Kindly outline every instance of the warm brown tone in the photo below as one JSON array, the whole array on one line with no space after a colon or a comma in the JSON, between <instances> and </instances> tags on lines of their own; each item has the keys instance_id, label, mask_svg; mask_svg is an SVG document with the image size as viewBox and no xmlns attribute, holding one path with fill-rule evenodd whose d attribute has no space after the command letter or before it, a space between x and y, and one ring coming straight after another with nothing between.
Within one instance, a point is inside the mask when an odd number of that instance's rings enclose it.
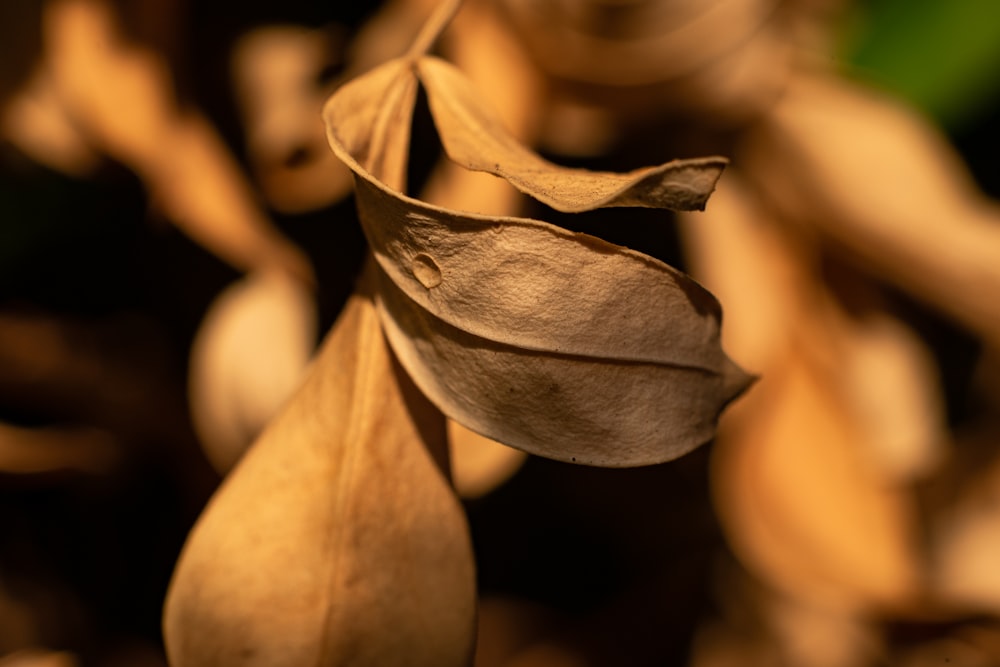
<instances>
[{"instance_id":1,"label":"warm brown tone","mask_svg":"<svg viewBox=\"0 0 1000 667\"><path fill-rule=\"evenodd\" d=\"M638 465L673 459L710 440L721 409L748 385L748 378L724 355L719 344L720 309L714 298L686 276L642 254L534 220L469 214L430 205L402 194L411 116L418 82L423 84L449 157L468 168L490 171L553 207L574 211L617 205L701 209L726 161L716 158L682 161L620 175L569 170L547 163L514 142L479 104L456 69L423 53L459 3L444 4L409 53L340 88L324 111L333 150L356 174L359 212L374 253L361 286L327 339L307 381L234 470L197 525L176 570L165 613L165 632L171 663L177 667L226 664L267 665L318 664L459 666L471 660L475 613L473 562L462 512L440 468L447 469L444 417L416 390L417 386L448 416L501 442L558 459L612 466Z\"/></svg>"}]
</instances>

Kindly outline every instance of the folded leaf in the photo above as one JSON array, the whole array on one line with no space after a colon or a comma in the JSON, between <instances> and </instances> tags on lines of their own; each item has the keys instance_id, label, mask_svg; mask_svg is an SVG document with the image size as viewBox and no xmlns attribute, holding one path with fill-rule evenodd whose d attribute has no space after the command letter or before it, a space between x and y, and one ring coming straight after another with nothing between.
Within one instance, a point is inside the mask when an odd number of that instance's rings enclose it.
<instances>
[{"instance_id":1,"label":"folded leaf","mask_svg":"<svg viewBox=\"0 0 1000 667\"><path fill-rule=\"evenodd\" d=\"M351 157L348 164L357 175L359 170L367 172L391 188L404 189L411 119L416 96L417 81L407 60L402 58L393 60L365 75L344 85L326 105L324 112L327 122L328 139L331 132L330 123L336 123L338 136L344 142L341 150ZM341 102L335 106L331 104L335 99ZM344 161L344 155L337 155Z\"/></svg>"},{"instance_id":2,"label":"folded leaf","mask_svg":"<svg viewBox=\"0 0 1000 667\"><path fill-rule=\"evenodd\" d=\"M647 167L624 173L600 172L560 167L543 159L514 140L492 113L478 102L476 92L455 67L437 58L425 57L418 60L419 74L428 94L428 100L446 152L452 160L471 170L487 172L504 178L521 191L560 211L577 212L612 206L636 206L685 210L702 210L728 160L718 157L674 161L655 167Z\"/></svg>"},{"instance_id":3,"label":"folded leaf","mask_svg":"<svg viewBox=\"0 0 1000 667\"><path fill-rule=\"evenodd\" d=\"M673 459L710 440L714 435L716 418L727 400L744 388L745 376L725 358L718 371L697 367L580 356L549 351L539 352L476 336L444 322L411 301L387 279L383 281L380 304L386 334L401 363L428 397L454 420L490 438L532 453L563 461L610 467L647 465Z\"/></svg>"},{"instance_id":4,"label":"folded leaf","mask_svg":"<svg viewBox=\"0 0 1000 667\"><path fill-rule=\"evenodd\" d=\"M681 161L624 174L594 173L551 165L514 142L480 105L459 74L442 61L413 55L390 62L338 90L323 111L332 148L355 173L360 218L382 273L378 301L389 343L417 385L451 418L492 439L553 459L608 466L646 465L674 458L711 439L720 410L746 387L749 379L724 355L719 344L720 310L715 298L688 277L649 256L535 220L465 214L426 204L403 194L378 174L384 164L372 150L409 118L414 97L401 94L421 75L442 142L455 161L502 176L521 190L557 208L574 211L617 205L689 209L703 206L725 163L721 158ZM357 114L368 113L368 124Z\"/></svg>"}]
</instances>

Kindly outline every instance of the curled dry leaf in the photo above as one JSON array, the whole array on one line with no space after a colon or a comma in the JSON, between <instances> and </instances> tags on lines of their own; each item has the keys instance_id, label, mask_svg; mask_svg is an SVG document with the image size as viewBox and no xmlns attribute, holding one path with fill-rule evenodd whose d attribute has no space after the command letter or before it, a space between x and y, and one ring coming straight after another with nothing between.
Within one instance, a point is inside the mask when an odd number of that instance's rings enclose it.
<instances>
[{"instance_id":1,"label":"curled dry leaf","mask_svg":"<svg viewBox=\"0 0 1000 667\"><path fill-rule=\"evenodd\" d=\"M712 438L718 413L749 381L723 353L719 344L720 307L712 296L686 276L639 253L537 221L467 215L419 202L402 194L418 71L425 81L444 144L461 160L483 147L487 160L469 165L500 174L530 194L567 210L623 205L701 208L725 164L721 159L685 161L617 176L564 169L539 160L506 138L447 64L421 56L459 3L447 2L431 19L410 53L339 89L324 111L332 147L356 175L359 211L375 257L314 363L304 384L233 471L192 532L175 572L165 609L164 630L170 661L177 667L228 664L256 665L319 664L457 666L470 662L475 626L475 577L469 537L460 506L441 469L447 466L444 418L427 400L487 437L552 457L608 465L634 465L671 459Z\"/></svg>"},{"instance_id":2,"label":"curled dry leaf","mask_svg":"<svg viewBox=\"0 0 1000 667\"><path fill-rule=\"evenodd\" d=\"M639 206L680 210L702 210L726 163L722 158L678 160L655 167L647 167L624 173L598 172L556 166L516 142L493 116L477 100L477 94L461 73L448 63L431 57L418 60L419 77L426 89L432 112L448 157L468 169L490 173L505 179L523 192L556 209L567 212L578 212L613 206Z\"/></svg>"},{"instance_id":3,"label":"curled dry leaf","mask_svg":"<svg viewBox=\"0 0 1000 667\"><path fill-rule=\"evenodd\" d=\"M409 126L418 78L426 90L435 123L449 157L463 166L503 177L520 190L558 209L577 212L605 206L645 206L688 210L702 208L724 166L723 158L676 161L623 174L568 169L546 162L514 141L480 103L459 72L440 59L413 54L386 64L338 90L323 111L332 148L355 173L359 213L380 269L379 304L383 325L394 352L419 387L449 417L490 438L549 458L605 466L645 465L672 459L711 439L720 410L748 385L748 377L725 356L718 341L721 314L717 301L689 277L646 255L535 220L462 213L412 199L400 192L406 154L401 139Z\"/></svg>"}]
</instances>

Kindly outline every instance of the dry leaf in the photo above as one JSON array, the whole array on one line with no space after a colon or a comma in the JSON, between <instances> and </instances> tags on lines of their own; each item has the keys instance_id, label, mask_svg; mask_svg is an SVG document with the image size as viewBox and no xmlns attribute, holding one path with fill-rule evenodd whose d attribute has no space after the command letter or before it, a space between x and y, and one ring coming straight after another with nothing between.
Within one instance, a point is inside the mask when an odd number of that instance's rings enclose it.
<instances>
[{"instance_id":1,"label":"dry leaf","mask_svg":"<svg viewBox=\"0 0 1000 667\"><path fill-rule=\"evenodd\" d=\"M756 390L724 419L713 452L713 483L717 507L730 545L749 571L776 589L808 605L851 611L900 604L913 596L918 586L912 511L906 481L893 479L875 464L874 439L883 435L859 415L847 372L856 346L842 312L834 306L810 264L811 249L768 217L748 191L728 186L740 183L737 178L719 190L719 208L710 210L707 221L688 222L699 265L703 263L709 284L726 304L733 304L727 345L741 363L762 374ZM901 406L889 394L870 406L879 418Z\"/></svg>"},{"instance_id":2,"label":"dry leaf","mask_svg":"<svg viewBox=\"0 0 1000 667\"><path fill-rule=\"evenodd\" d=\"M418 61L419 77L427 92L431 109L448 157L468 169L490 173L507 180L521 191L560 211L578 212L613 206L639 206L680 210L702 210L726 163L722 157L673 161L657 167L649 167L622 174L563 168L546 161L515 141L492 114L482 106L475 91L459 71L444 61L431 57L423 57Z\"/></svg>"},{"instance_id":3,"label":"dry leaf","mask_svg":"<svg viewBox=\"0 0 1000 667\"><path fill-rule=\"evenodd\" d=\"M735 170L727 173L725 181L713 196L711 208L700 214L682 213L679 218L685 255L693 275L725 304L727 325L722 332L723 346L739 364L758 373L776 363L786 354L793 322L808 305L809 296L803 286L810 282L804 262L808 254L761 206L742 174Z\"/></svg>"},{"instance_id":4,"label":"dry leaf","mask_svg":"<svg viewBox=\"0 0 1000 667\"><path fill-rule=\"evenodd\" d=\"M912 506L903 488L889 487L864 456L864 434L837 390L837 384L800 354L792 354L785 365L769 368L751 400L740 406L747 411L717 441L714 464L716 500L730 544L749 569L787 594L827 608L854 610L904 608L920 591Z\"/></svg>"},{"instance_id":5,"label":"dry leaf","mask_svg":"<svg viewBox=\"0 0 1000 667\"><path fill-rule=\"evenodd\" d=\"M220 475L228 472L300 383L316 345L316 309L312 296L303 285L280 272L260 272L251 274L232 285L216 298L204 319L192 346L189 377L189 396L193 425L208 459Z\"/></svg>"},{"instance_id":6,"label":"dry leaf","mask_svg":"<svg viewBox=\"0 0 1000 667\"><path fill-rule=\"evenodd\" d=\"M475 630L475 582L473 561L464 514L439 466L447 464L443 421L396 367L379 328L378 317L368 294L354 295L324 345L304 386L233 470L192 531L176 569L165 608L164 631L169 656L173 667L233 665L326 665L459 667L470 661Z\"/></svg>"},{"instance_id":7,"label":"dry leaf","mask_svg":"<svg viewBox=\"0 0 1000 667\"><path fill-rule=\"evenodd\" d=\"M929 478L945 456L945 445L951 440L947 433L943 395L931 352L909 327L888 314L874 314L857 321L845 322L844 379L848 401L867 437L872 463L891 483L908 484Z\"/></svg>"},{"instance_id":8,"label":"dry leaf","mask_svg":"<svg viewBox=\"0 0 1000 667\"><path fill-rule=\"evenodd\" d=\"M696 119L703 128L720 122L741 124L763 112L779 97L797 54L789 37L789 19L801 13L784 5L778 10L763 0L717 0L708 4L681 0L644 0L636 2L607 2L603 0L494 0L536 66L548 76L554 96L597 104L612 112L625 127L659 123L666 116L680 112Z\"/></svg>"},{"instance_id":9,"label":"dry leaf","mask_svg":"<svg viewBox=\"0 0 1000 667\"><path fill-rule=\"evenodd\" d=\"M684 275L642 254L533 220L465 215L423 203L402 195L418 70L424 81L447 149L472 167L501 174L527 193L569 211L616 204L701 209L722 169L723 159L684 161L622 175L586 173L545 163L507 139L448 65L422 55L459 5L449 1L432 17L410 52L340 89L323 112L334 151L356 174L359 212L375 254L358 293L349 301L303 386L236 467L197 524L178 563L165 610L164 629L169 655L175 667L227 664L463 665L473 658L475 585L471 547L460 506L441 471L447 467L444 420L401 370L402 365L431 400L482 434L557 458L610 465L634 465L670 459L712 438L719 411L747 385L747 378L722 352L718 342L721 313L713 297ZM485 162L472 161L480 147L490 151Z\"/></svg>"},{"instance_id":10,"label":"dry leaf","mask_svg":"<svg viewBox=\"0 0 1000 667\"><path fill-rule=\"evenodd\" d=\"M522 451L503 445L469 430L452 420L448 420L447 424L453 486L462 499L475 499L486 495L501 485L513 476L527 459L527 455Z\"/></svg>"},{"instance_id":11,"label":"dry leaf","mask_svg":"<svg viewBox=\"0 0 1000 667\"><path fill-rule=\"evenodd\" d=\"M560 210L581 211L603 206L654 206L683 209L702 208L726 161L719 158L678 161L621 175L562 168L542 160L515 142L480 104L468 84L452 66L414 50L408 57L392 61L337 91L324 110L331 146L356 174L358 208L380 269L379 304L384 328L395 353L420 388L450 417L489 438L551 458L607 466L642 465L672 459L711 439L719 411L746 386L748 378L724 355L718 341L720 311L715 298L683 274L642 254L535 220L465 214L420 202L401 193L405 161L405 139L419 76L426 89L437 128L450 157L466 167L500 175L521 190Z\"/></svg>"},{"instance_id":12,"label":"dry leaf","mask_svg":"<svg viewBox=\"0 0 1000 667\"><path fill-rule=\"evenodd\" d=\"M721 0L708 4L672 1L616 3L588 0L568 3L557 0L501 0L518 32L528 43L534 56L546 71L562 79L617 87L644 86L687 76L731 55L734 50L759 37L759 30L773 18L773 7L759 0Z\"/></svg>"},{"instance_id":13,"label":"dry leaf","mask_svg":"<svg viewBox=\"0 0 1000 667\"><path fill-rule=\"evenodd\" d=\"M343 28L318 29L296 25L270 25L255 28L239 37L232 48L230 62L237 106L246 138L247 157L259 188L270 206L279 212L292 214L318 210L344 199L351 193L352 181L350 173L327 148L322 123L316 113L330 90L316 85L324 67L345 37Z\"/></svg>"},{"instance_id":14,"label":"dry leaf","mask_svg":"<svg viewBox=\"0 0 1000 667\"><path fill-rule=\"evenodd\" d=\"M806 73L793 79L787 93L768 118L749 133L741 154L746 175L788 220L814 227L826 238L848 251L867 268L941 310L989 341L1000 341L1000 299L994 298L1000 286L1000 213L977 191L970 175L944 140L922 119L902 107L846 83Z\"/></svg>"}]
</instances>

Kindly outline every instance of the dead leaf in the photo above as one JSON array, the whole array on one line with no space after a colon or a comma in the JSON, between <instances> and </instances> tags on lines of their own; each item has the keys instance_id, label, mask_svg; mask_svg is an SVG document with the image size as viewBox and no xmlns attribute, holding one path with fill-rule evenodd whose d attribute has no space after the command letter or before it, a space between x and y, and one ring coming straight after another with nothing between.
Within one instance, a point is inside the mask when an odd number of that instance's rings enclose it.
<instances>
[{"instance_id":1,"label":"dead leaf","mask_svg":"<svg viewBox=\"0 0 1000 667\"><path fill-rule=\"evenodd\" d=\"M916 547L914 507L904 488L888 486L865 455L865 436L834 381L796 350L784 365L768 369L737 423L727 425L717 443L713 464L716 501L730 544L748 568L786 594L826 608L859 611L906 608L920 592L920 575Z\"/></svg>"},{"instance_id":2,"label":"dead leaf","mask_svg":"<svg viewBox=\"0 0 1000 667\"><path fill-rule=\"evenodd\" d=\"M904 606L917 595L921 584L910 474L918 469L928 433L914 427L933 417L933 400L911 387L899 388L900 378L918 378L923 384L923 359L897 347L902 337L883 320L852 321L823 282L815 239L775 215L737 173L725 183L704 220L685 220L685 232L693 250L694 268L726 305L730 323L725 344L739 362L762 375L753 392L723 419L713 451L713 484L716 504L729 544L746 568L770 586L806 606L842 612ZM908 428L890 436L903 438L909 463L887 464L879 460L888 428L902 421ZM860 366L875 347L892 355L879 361L893 371L886 375ZM877 379L880 394L869 388L864 406L859 406L859 384Z\"/></svg>"},{"instance_id":3,"label":"dead leaf","mask_svg":"<svg viewBox=\"0 0 1000 667\"><path fill-rule=\"evenodd\" d=\"M781 94L787 77L798 55L790 38L790 21L802 14L801 8L782 6L780 11L762 0L719 0L709 3L663 0L635 2L606 2L602 0L493 0L537 67L548 76L554 96L596 104L613 113L624 127L656 124L678 112L695 119L700 127L723 124L735 127L765 112Z\"/></svg>"},{"instance_id":4,"label":"dead leaf","mask_svg":"<svg viewBox=\"0 0 1000 667\"><path fill-rule=\"evenodd\" d=\"M605 206L642 206L687 209L702 208L726 162L720 158L677 161L624 174L597 173L560 167L545 161L516 143L481 105L459 72L443 61L412 51L410 55L390 62L339 89L323 111L332 148L355 173L359 214L381 271L378 302L389 343L416 383L449 417L486 436L512 446L560 460L608 466L642 465L670 460L711 439L720 410L746 387L748 379L722 352L718 339L721 314L716 300L687 276L648 256L539 221L461 213L412 199L402 193L405 139L419 77L426 90L441 139L452 159L467 167L499 175L524 192L560 210L579 211Z\"/></svg>"},{"instance_id":5,"label":"dead leaf","mask_svg":"<svg viewBox=\"0 0 1000 667\"><path fill-rule=\"evenodd\" d=\"M417 63L420 79L427 92L432 114L449 157L467 169L486 172L504 178L521 191L560 211L581 212L603 207L638 206L679 210L702 210L727 161L719 157L673 161L657 167L648 167L625 173L597 172L559 167L543 159L514 140L495 117L479 103L476 92L459 71L444 61L431 57L423 57Z\"/></svg>"},{"instance_id":6,"label":"dead leaf","mask_svg":"<svg viewBox=\"0 0 1000 667\"><path fill-rule=\"evenodd\" d=\"M282 272L255 272L233 284L216 298L205 317L192 345L188 387L192 421L204 452L218 473L226 474L298 386L316 346L316 309L311 293L301 284Z\"/></svg>"},{"instance_id":7,"label":"dead leaf","mask_svg":"<svg viewBox=\"0 0 1000 667\"><path fill-rule=\"evenodd\" d=\"M360 287L335 325L304 384L228 477L189 537L174 575L165 609L164 630L169 656L175 667L227 664L463 665L471 661L475 630L475 581L471 547L463 513L442 471L448 468L444 420L417 387L449 415L489 437L565 460L612 465L635 465L671 459L712 438L718 412L747 385L747 378L722 352L718 339L721 314L715 298L683 274L647 256L538 221L462 214L408 198L404 193L411 117L420 73L424 74L444 143L460 159L476 152L476 131L489 133L487 161L468 165L501 174L524 191L569 211L617 204L700 209L724 166L722 158L676 162L623 175L592 174L545 163L508 140L447 65L422 55L460 4L448 1L432 16L409 53L340 88L323 111L332 147L356 175L359 212L375 254Z\"/></svg>"},{"instance_id":8,"label":"dead leaf","mask_svg":"<svg viewBox=\"0 0 1000 667\"><path fill-rule=\"evenodd\" d=\"M348 664L375 667L401 664L432 667L459 667L471 659L475 630L475 581L473 559L464 514L442 470L447 464L443 419L405 378L386 346L369 293L353 295L322 349L303 387L233 470L192 531L176 569L165 607L164 634L173 667L232 665L262 666Z\"/></svg>"},{"instance_id":9,"label":"dead leaf","mask_svg":"<svg viewBox=\"0 0 1000 667\"><path fill-rule=\"evenodd\" d=\"M460 498L467 499L475 499L486 495L504 483L516 473L527 459L527 455L522 451L503 445L469 430L452 420L448 420L447 424L453 486Z\"/></svg>"},{"instance_id":10,"label":"dead leaf","mask_svg":"<svg viewBox=\"0 0 1000 667\"><path fill-rule=\"evenodd\" d=\"M774 7L758 1L722 0L710 4L683 2L649 2L611 3L589 0L567 3L550 0L502 0L502 6L542 67L555 76L566 80L609 85L619 88L648 85L686 76L730 55L734 50L759 36L759 31L772 17Z\"/></svg>"},{"instance_id":11,"label":"dead leaf","mask_svg":"<svg viewBox=\"0 0 1000 667\"><path fill-rule=\"evenodd\" d=\"M812 228L863 264L865 268L934 306L993 344L1000 340L1000 299L994 298L1000 286L1000 212L977 189L966 168L941 136L926 121L899 105L852 85L813 72L794 77L787 93L767 119L749 131L740 155L747 177L787 219Z\"/></svg>"}]
</instances>

